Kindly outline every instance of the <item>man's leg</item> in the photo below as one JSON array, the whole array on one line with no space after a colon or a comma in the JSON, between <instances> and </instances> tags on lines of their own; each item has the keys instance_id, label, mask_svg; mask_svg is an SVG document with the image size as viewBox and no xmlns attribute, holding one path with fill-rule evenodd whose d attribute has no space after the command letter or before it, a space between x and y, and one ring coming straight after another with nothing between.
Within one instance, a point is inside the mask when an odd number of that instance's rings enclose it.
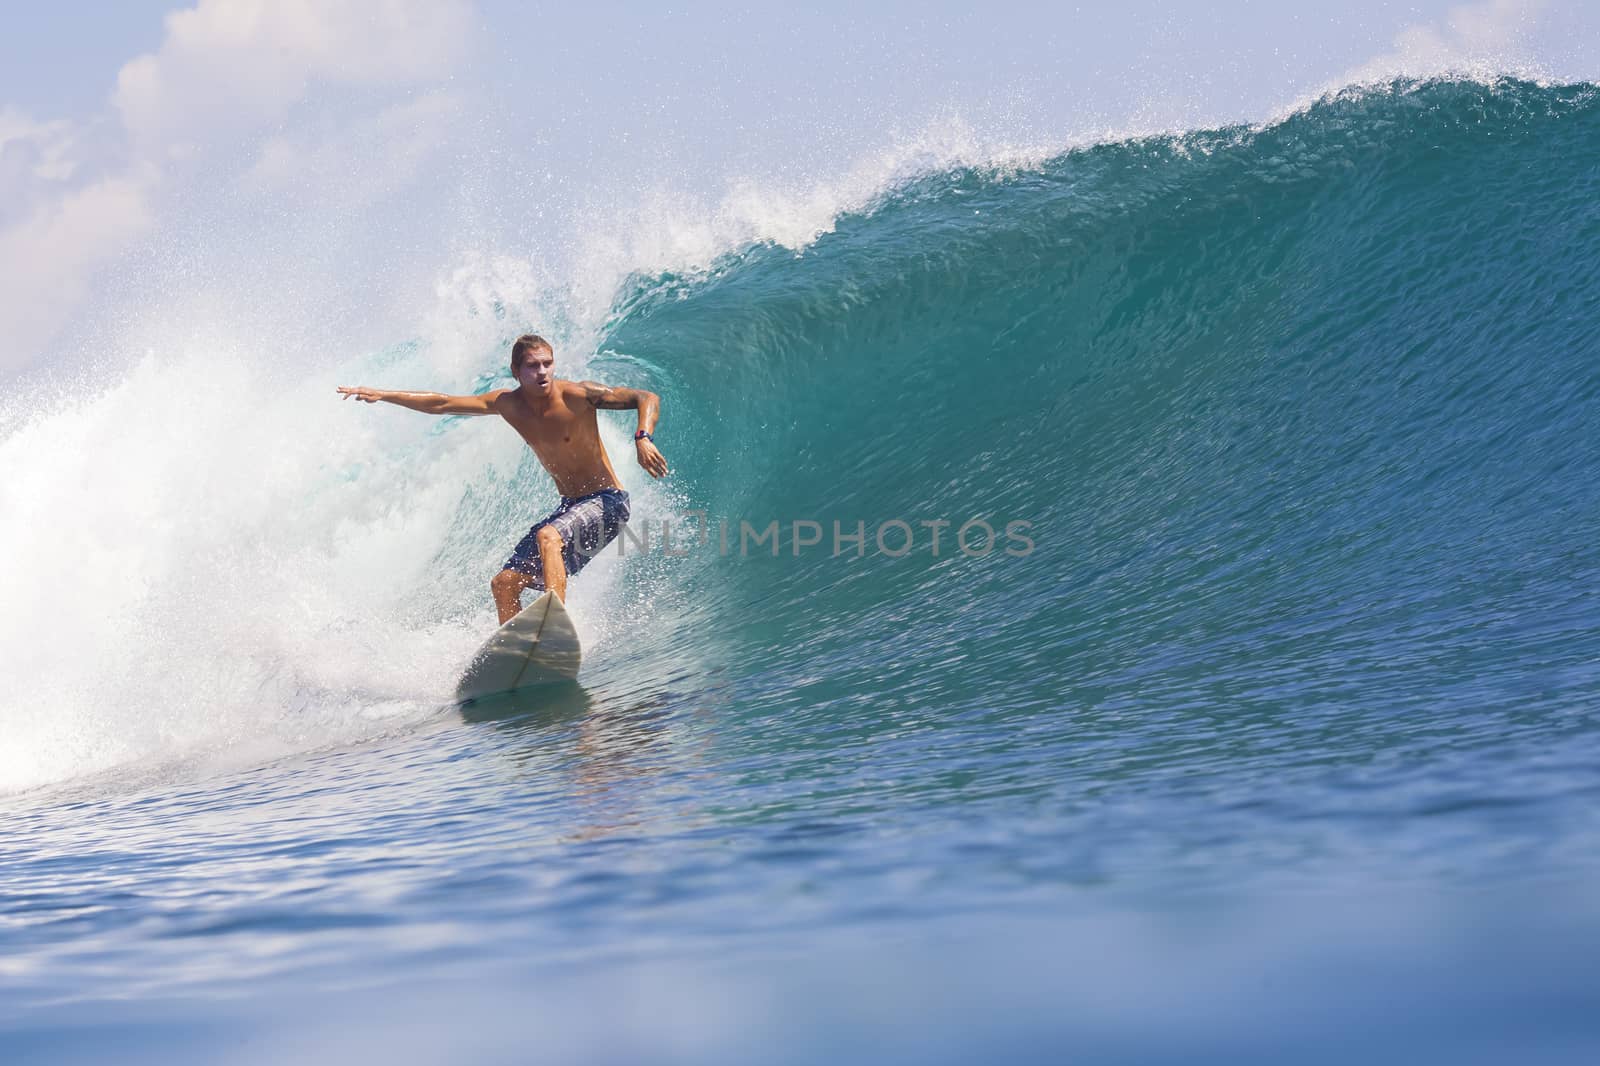
<instances>
[{"instance_id":1,"label":"man's leg","mask_svg":"<svg viewBox=\"0 0 1600 1066\"><path fill-rule=\"evenodd\" d=\"M567 579L567 571L563 554L564 542L560 531L552 526L546 525L539 529L537 535L537 544L542 567L545 588L554 592L557 598L564 603Z\"/></svg>"},{"instance_id":2,"label":"man's leg","mask_svg":"<svg viewBox=\"0 0 1600 1066\"><path fill-rule=\"evenodd\" d=\"M492 592L499 616L499 624L503 625L518 614L521 608L520 597L523 590L530 585L535 583L533 576L508 568L497 574L491 581Z\"/></svg>"}]
</instances>

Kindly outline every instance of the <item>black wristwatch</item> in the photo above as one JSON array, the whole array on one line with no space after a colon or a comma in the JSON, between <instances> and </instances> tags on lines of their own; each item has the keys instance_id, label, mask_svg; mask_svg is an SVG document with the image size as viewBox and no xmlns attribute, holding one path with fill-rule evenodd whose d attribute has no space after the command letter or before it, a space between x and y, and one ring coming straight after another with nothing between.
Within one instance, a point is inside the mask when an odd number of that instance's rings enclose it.
<instances>
[{"instance_id":1,"label":"black wristwatch","mask_svg":"<svg viewBox=\"0 0 1600 1066\"><path fill-rule=\"evenodd\" d=\"M649 440L653 442L653 438L650 433L640 428L634 435L635 442L642 440Z\"/></svg>"}]
</instances>

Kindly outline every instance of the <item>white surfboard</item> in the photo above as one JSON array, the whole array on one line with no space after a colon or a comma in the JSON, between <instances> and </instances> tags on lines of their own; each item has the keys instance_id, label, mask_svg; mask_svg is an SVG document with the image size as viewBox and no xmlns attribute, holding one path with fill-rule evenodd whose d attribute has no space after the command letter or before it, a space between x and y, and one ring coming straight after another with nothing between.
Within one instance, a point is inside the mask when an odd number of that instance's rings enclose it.
<instances>
[{"instance_id":1,"label":"white surfboard","mask_svg":"<svg viewBox=\"0 0 1600 1066\"><path fill-rule=\"evenodd\" d=\"M458 699L467 700L575 678L581 661L581 649L575 628L561 601L550 592L545 592L513 618L500 627L478 652L459 681L456 692Z\"/></svg>"}]
</instances>

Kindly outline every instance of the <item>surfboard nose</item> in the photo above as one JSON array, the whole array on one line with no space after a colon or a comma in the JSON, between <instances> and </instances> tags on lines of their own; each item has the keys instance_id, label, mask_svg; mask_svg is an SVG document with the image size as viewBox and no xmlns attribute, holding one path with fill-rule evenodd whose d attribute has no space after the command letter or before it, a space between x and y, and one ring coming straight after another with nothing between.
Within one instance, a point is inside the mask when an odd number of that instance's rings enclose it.
<instances>
[{"instance_id":1,"label":"surfboard nose","mask_svg":"<svg viewBox=\"0 0 1600 1066\"><path fill-rule=\"evenodd\" d=\"M560 599L548 590L496 631L474 656L458 683L455 694L459 700L467 700L576 678L582 659L581 645L571 618Z\"/></svg>"}]
</instances>

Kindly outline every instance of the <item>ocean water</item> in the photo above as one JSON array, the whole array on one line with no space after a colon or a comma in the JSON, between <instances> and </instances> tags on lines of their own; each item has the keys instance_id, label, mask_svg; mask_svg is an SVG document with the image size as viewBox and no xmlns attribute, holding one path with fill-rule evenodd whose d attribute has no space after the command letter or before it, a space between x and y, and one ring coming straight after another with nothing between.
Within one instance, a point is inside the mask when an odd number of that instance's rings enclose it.
<instances>
[{"instance_id":1,"label":"ocean water","mask_svg":"<svg viewBox=\"0 0 1600 1066\"><path fill-rule=\"evenodd\" d=\"M0 564L11 609L0 620L0 1039L9 1060L270 1061L362 1051L400 1061L1317 1061L1589 1062L1600 1049L1600 600L1600 91L1593 86L1447 80L1350 89L1270 124L1092 144L1031 158L902 173L803 241L737 243L693 268L626 271L597 301L570 294L476 304L470 345L399 335L310 377L180 349L150 352L113 383L0 418ZM505 426L333 403L333 379L400 387L455 372L462 390L501 383L507 341L530 328L557 338L559 371L654 389L665 402L658 440L675 473L650 485L628 455L629 416L602 416L638 534L574 579L570 602L587 650L579 683L459 708L452 680L493 623L487 578L555 492Z\"/></svg>"}]
</instances>

